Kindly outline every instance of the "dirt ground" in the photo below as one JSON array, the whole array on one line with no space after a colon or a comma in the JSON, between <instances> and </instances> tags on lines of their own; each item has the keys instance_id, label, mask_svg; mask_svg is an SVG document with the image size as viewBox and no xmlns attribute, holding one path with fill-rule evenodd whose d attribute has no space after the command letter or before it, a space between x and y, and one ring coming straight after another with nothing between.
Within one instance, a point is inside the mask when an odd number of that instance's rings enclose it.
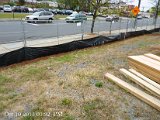
<instances>
[{"instance_id":1,"label":"dirt ground","mask_svg":"<svg viewBox=\"0 0 160 120\"><path fill-rule=\"evenodd\" d=\"M104 74L108 72L112 73L118 77L141 89L140 87L123 76L119 71L120 68L129 68L128 63L127 56L132 55L138 55L146 53L152 53L160 55L160 50L158 46L160 45L160 33L156 33L156 35L146 35L111 43L104 45L75 51L47 57L22 63L4 68L1 68L0 73L0 120L10 119L17 120L17 119L24 120L94 120L160 120L160 112L150 106L116 85L112 82L104 78Z\"/></svg>"}]
</instances>

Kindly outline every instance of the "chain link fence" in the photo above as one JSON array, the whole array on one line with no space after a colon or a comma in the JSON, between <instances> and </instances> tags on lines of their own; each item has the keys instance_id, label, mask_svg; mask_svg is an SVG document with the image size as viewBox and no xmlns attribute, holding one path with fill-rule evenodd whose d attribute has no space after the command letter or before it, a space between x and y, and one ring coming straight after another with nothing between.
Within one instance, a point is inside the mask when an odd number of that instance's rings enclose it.
<instances>
[{"instance_id":1,"label":"chain link fence","mask_svg":"<svg viewBox=\"0 0 160 120\"><path fill-rule=\"evenodd\" d=\"M119 21L115 22L105 21L105 18L100 18L95 21L94 32L94 34L90 34L92 21L91 19L83 22L81 23L67 23L63 20L56 20L50 21L51 23L46 22L48 21L35 21L38 23L28 23L28 21L22 20L11 20L0 22L0 28L1 26L0 33L0 45L10 45L12 49L13 48L18 48L26 46L29 47L46 46L50 46L57 45L72 41L84 39L89 37L93 37L99 35L103 35L107 36L123 33L121 32L126 32L144 30L149 30L160 27L160 19L158 18L156 26L154 23L154 19L153 18L149 18L149 19L145 18L137 20L137 22L136 26L134 26L134 22L135 20L131 18L129 19L120 19Z\"/></svg>"}]
</instances>

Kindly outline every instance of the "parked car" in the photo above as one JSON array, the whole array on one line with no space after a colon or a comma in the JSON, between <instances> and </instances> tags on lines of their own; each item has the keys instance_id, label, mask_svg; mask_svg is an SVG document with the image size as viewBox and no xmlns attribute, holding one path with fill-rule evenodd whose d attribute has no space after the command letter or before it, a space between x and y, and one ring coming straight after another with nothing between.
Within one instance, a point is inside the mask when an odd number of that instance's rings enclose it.
<instances>
[{"instance_id":1,"label":"parked car","mask_svg":"<svg viewBox=\"0 0 160 120\"><path fill-rule=\"evenodd\" d=\"M14 6L12 10L14 11L12 12L20 12L29 13L29 9L27 7L23 6Z\"/></svg>"},{"instance_id":2,"label":"parked car","mask_svg":"<svg viewBox=\"0 0 160 120\"><path fill-rule=\"evenodd\" d=\"M29 13L33 13L34 10L32 8L28 8L29 12Z\"/></svg>"},{"instance_id":3,"label":"parked car","mask_svg":"<svg viewBox=\"0 0 160 120\"><path fill-rule=\"evenodd\" d=\"M41 12L36 12L31 15L26 16L25 19L27 22L32 22L36 23L39 21L37 20L43 21L47 22L45 21L50 22L52 22L54 16L52 12L46 11L39 11Z\"/></svg>"},{"instance_id":4,"label":"parked car","mask_svg":"<svg viewBox=\"0 0 160 120\"><path fill-rule=\"evenodd\" d=\"M66 10L65 13L65 15L71 15L73 12L73 10Z\"/></svg>"},{"instance_id":5,"label":"parked car","mask_svg":"<svg viewBox=\"0 0 160 120\"><path fill-rule=\"evenodd\" d=\"M64 15L65 15L66 11L64 8L62 11L61 9L61 14Z\"/></svg>"},{"instance_id":6,"label":"parked car","mask_svg":"<svg viewBox=\"0 0 160 120\"><path fill-rule=\"evenodd\" d=\"M10 5L4 5L3 7L3 11L6 12L12 12L12 9Z\"/></svg>"},{"instance_id":7,"label":"parked car","mask_svg":"<svg viewBox=\"0 0 160 120\"><path fill-rule=\"evenodd\" d=\"M108 16L106 17L106 21L108 21L113 22L111 21L117 22L119 19L119 17L114 15L110 16Z\"/></svg>"},{"instance_id":8,"label":"parked car","mask_svg":"<svg viewBox=\"0 0 160 120\"><path fill-rule=\"evenodd\" d=\"M79 14L82 14L87 15L87 12L83 11L80 11Z\"/></svg>"},{"instance_id":9,"label":"parked car","mask_svg":"<svg viewBox=\"0 0 160 120\"><path fill-rule=\"evenodd\" d=\"M57 14L57 10L55 9L50 9L48 10L54 14Z\"/></svg>"},{"instance_id":10,"label":"parked car","mask_svg":"<svg viewBox=\"0 0 160 120\"><path fill-rule=\"evenodd\" d=\"M34 7L33 12L37 12L46 11L42 8L35 8Z\"/></svg>"},{"instance_id":11,"label":"parked car","mask_svg":"<svg viewBox=\"0 0 160 120\"><path fill-rule=\"evenodd\" d=\"M66 19L66 22L81 22L85 20L87 20L87 19L86 15L77 13L73 14L69 15L71 16L66 17L65 21Z\"/></svg>"},{"instance_id":12,"label":"parked car","mask_svg":"<svg viewBox=\"0 0 160 120\"><path fill-rule=\"evenodd\" d=\"M86 15L91 16L93 16L93 13L92 12L88 12L87 14L86 12Z\"/></svg>"},{"instance_id":13,"label":"parked car","mask_svg":"<svg viewBox=\"0 0 160 120\"><path fill-rule=\"evenodd\" d=\"M0 11L3 11L3 6L0 6Z\"/></svg>"},{"instance_id":14,"label":"parked car","mask_svg":"<svg viewBox=\"0 0 160 120\"><path fill-rule=\"evenodd\" d=\"M142 19L143 18L142 15L138 14L137 17L137 19Z\"/></svg>"}]
</instances>

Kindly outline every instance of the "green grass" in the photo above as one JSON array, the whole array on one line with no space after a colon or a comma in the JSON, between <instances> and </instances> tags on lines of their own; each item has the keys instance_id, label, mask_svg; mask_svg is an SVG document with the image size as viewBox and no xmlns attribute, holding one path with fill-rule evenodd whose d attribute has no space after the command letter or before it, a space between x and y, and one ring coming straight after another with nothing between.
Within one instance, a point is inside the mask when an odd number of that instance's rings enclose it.
<instances>
[{"instance_id":1,"label":"green grass","mask_svg":"<svg viewBox=\"0 0 160 120\"><path fill-rule=\"evenodd\" d=\"M75 120L74 116L73 116L69 114L65 114L63 117L63 120Z\"/></svg>"},{"instance_id":2,"label":"green grass","mask_svg":"<svg viewBox=\"0 0 160 120\"><path fill-rule=\"evenodd\" d=\"M103 83L101 82L96 82L95 86L99 88L101 88L103 85Z\"/></svg>"},{"instance_id":3,"label":"green grass","mask_svg":"<svg viewBox=\"0 0 160 120\"><path fill-rule=\"evenodd\" d=\"M55 19L65 18L69 15L55 15Z\"/></svg>"},{"instance_id":4,"label":"green grass","mask_svg":"<svg viewBox=\"0 0 160 120\"><path fill-rule=\"evenodd\" d=\"M7 19L5 18L12 19L13 17L13 13L0 13L0 19ZM20 18L18 19L24 18L28 15L30 14L26 13L14 13L14 18ZM57 19L57 20L61 18L65 18L68 16L66 15L55 15L55 19Z\"/></svg>"},{"instance_id":5,"label":"green grass","mask_svg":"<svg viewBox=\"0 0 160 120\"><path fill-rule=\"evenodd\" d=\"M13 13L0 13L0 19L12 19L13 17ZM22 13L14 13L14 18L20 18L18 19L25 18L25 16L29 15L28 14Z\"/></svg>"},{"instance_id":6,"label":"green grass","mask_svg":"<svg viewBox=\"0 0 160 120\"><path fill-rule=\"evenodd\" d=\"M65 62L70 62L75 59L75 56L73 55L66 55L59 57L55 58L56 61L64 63Z\"/></svg>"},{"instance_id":7,"label":"green grass","mask_svg":"<svg viewBox=\"0 0 160 120\"><path fill-rule=\"evenodd\" d=\"M25 82L27 79L27 81L31 79L33 80L31 81L36 80L36 81L45 80L49 78L49 76L45 68L40 68L32 67L32 66L24 70L26 71L26 72L22 74L22 78Z\"/></svg>"},{"instance_id":8,"label":"green grass","mask_svg":"<svg viewBox=\"0 0 160 120\"><path fill-rule=\"evenodd\" d=\"M0 86L6 84L4 83L8 83L14 80L12 80L12 79L0 74Z\"/></svg>"},{"instance_id":9,"label":"green grass","mask_svg":"<svg viewBox=\"0 0 160 120\"><path fill-rule=\"evenodd\" d=\"M68 99L69 98L65 98L63 99L62 99L61 103L63 104L61 105L70 106L72 104L72 100Z\"/></svg>"}]
</instances>

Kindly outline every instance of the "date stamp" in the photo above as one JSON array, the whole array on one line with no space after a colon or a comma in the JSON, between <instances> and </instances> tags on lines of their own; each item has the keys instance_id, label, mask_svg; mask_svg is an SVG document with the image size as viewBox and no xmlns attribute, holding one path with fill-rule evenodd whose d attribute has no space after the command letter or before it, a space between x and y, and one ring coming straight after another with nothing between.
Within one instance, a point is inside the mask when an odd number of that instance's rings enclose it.
<instances>
[{"instance_id":1,"label":"date stamp","mask_svg":"<svg viewBox=\"0 0 160 120\"><path fill-rule=\"evenodd\" d=\"M63 112L57 111L55 112L7 112L6 111L5 116L12 117L20 117L23 116L21 117L30 116L35 116L48 117L61 117L63 114Z\"/></svg>"}]
</instances>

